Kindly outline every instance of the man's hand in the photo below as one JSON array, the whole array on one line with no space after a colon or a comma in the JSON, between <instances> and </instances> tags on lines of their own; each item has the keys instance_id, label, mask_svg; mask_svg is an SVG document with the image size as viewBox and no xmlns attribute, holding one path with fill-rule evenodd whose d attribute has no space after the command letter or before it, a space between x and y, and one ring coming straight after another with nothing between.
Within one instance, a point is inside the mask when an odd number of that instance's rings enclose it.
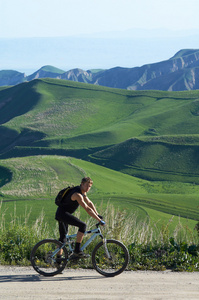
<instances>
[{"instance_id":1,"label":"man's hand","mask_svg":"<svg viewBox=\"0 0 199 300\"><path fill-rule=\"evenodd\" d=\"M104 226L106 224L102 219L100 222L100 225Z\"/></svg>"}]
</instances>

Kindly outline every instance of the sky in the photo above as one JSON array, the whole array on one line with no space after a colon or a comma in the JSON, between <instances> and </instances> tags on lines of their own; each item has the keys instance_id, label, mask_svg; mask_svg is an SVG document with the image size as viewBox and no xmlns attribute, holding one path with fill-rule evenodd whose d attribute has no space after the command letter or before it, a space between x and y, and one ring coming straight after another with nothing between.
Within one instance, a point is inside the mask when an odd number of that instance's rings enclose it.
<instances>
[{"instance_id":1,"label":"sky","mask_svg":"<svg viewBox=\"0 0 199 300\"><path fill-rule=\"evenodd\" d=\"M19 37L44 37L71 36L85 34L92 34L98 32L123 31L135 28L156 29L163 28L172 30L195 29L199 29L199 17L198 19L199 4L199 0L168 0L164 1L156 0L0 0L0 37L8 38Z\"/></svg>"},{"instance_id":2,"label":"sky","mask_svg":"<svg viewBox=\"0 0 199 300\"><path fill-rule=\"evenodd\" d=\"M181 49L186 48L192 48L199 49L199 20L198 16L199 6L199 0L168 0L164 1L156 0L0 0L0 70L12 69L24 72L28 75L45 65L52 65L67 71L73 68L89 69L94 68L109 68L117 66L126 67L135 67L168 59Z\"/></svg>"}]
</instances>

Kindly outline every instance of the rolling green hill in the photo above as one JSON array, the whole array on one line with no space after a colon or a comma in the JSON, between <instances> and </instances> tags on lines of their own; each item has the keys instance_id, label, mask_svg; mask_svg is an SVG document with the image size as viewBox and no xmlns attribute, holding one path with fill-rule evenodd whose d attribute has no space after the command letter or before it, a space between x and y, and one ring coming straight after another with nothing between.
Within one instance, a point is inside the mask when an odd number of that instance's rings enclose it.
<instances>
[{"instance_id":1,"label":"rolling green hill","mask_svg":"<svg viewBox=\"0 0 199 300\"><path fill-rule=\"evenodd\" d=\"M198 158L199 148L197 135L193 137L180 135L178 136L174 136L147 138L143 139L135 138L130 139L124 142L107 148L107 149L99 151L91 155L92 161L105 166L131 175L150 180L168 180L194 183L198 184L199 182Z\"/></svg>"},{"instance_id":2,"label":"rolling green hill","mask_svg":"<svg viewBox=\"0 0 199 300\"><path fill-rule=\"evenodd\" d=\"M1 135L0 154L2 159L14 156L21 156L45 154L52 155L67 155L92 161L129 174L153 180L173 180L198 183L198 170L197 157L199 136L198 131L199 103L199 91L188 92L128 91L113 89L61 80L45 79L33 81L0 91L0 118L1 122L0 131Z\"/></svg>"},{"instance_id":3,"label":"rolling green hill","mask_svg":"<svg viewBox=\"0 0 199 300\"><path fill-rule=\"evenodd\" d=\"M25 158L16 158L1 160L0 165L0 172L4 171L4 177L6 182L2 182L0 197L3 201L1 212L5 211L6 221L11 221L15 206L18 215L24 215L25 211L31 211L31 221L35 221L43 209L46 220L53 226L56 224L54 218L56 207L54 203L54 199L59 190L64 186L70 184L78 185L83 176L89 176L93 179L94 183L89 196L100 210L106 208L107 203L113 204L116 208L137 214L139 218L145 218L150 217L157 222L161 225L166 222L175 214L174 225L179 222L178 216L181 216L181 222L194 228L199 215L198 209L199 201L199 188L197 185L180 183L162 182L153 182L147 181L99 166L89 162L72 158L60 156L32 156Z\"/></svg>"},{"instance_id":4,"label":"rolling green hill","mask_svg":"<svg viewBox=\"0 0 199 300\"><path fill-rule=\"evenodd\" d=\"M52 210L45 209L47 202L53 210L52 200L60 188L69 183L78 184L81 177L85 175L91 176L95 181L92 196L95 201L110 200L122 209L135 210L142 216L152 215L171 216L172 214L193 220L197 220L199 216L197 207L199 203L198 190L199 177L198 158L199 137L198 130L199 104L199 91L181 92L139 91L131 91L107 88L98 86L55 79L40 79L7 88L0 89L0 132L1 136L0 151L0 199L10 202L3 203L4 207L13 205L12 200L17 200L18 205L22 208L26 199L26 205L37 207L36 212L40 211L44 207L48 216L52 218Z\"/></svg>"}]
</instances>

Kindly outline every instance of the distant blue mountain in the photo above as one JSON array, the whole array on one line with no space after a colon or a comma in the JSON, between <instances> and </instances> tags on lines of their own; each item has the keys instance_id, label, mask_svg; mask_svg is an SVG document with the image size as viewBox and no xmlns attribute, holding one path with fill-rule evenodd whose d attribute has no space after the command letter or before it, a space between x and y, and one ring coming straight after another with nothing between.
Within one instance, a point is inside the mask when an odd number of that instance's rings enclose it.
<instances>
[{"instance_id":1,"label":"distant blue mountain","mask_svg":"<svg viewBox=\"0 0 199 300\"><path fill-rule=\"evenodd\" d=\"M115 67L113 68L102 70L83 70L78 68L67 71L48 65L41 68L39 70L28 76L20 72L9 70L4 70L0 71L0 86L20 84L25 81L29 81L40 78L55 78L65 80L69 80L116 88L135 90L155 90L178 91L199 89L199 49L182 49L175 54L174 56L167 60L151 64L146 64L140 67L128 68Z\"/></svg>"}]
</instances>

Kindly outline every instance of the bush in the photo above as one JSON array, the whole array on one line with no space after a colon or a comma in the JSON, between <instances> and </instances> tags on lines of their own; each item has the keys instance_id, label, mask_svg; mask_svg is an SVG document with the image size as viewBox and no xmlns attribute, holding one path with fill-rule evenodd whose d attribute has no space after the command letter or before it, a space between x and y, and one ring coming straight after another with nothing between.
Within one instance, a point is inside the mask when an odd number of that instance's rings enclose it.
<instances>
[{"instance_id":1,"label":"bush","mask_svg":"<svg viewBox=\"0 0 199 300\"><path fill-rule=\"evenodd\" d=\"M167 245L157 243L156 245L138 245L132 244L129 246L129 250L131 261L129 268L133 270L158 270L156 271L170 269L174 271L199 271L199 246L193 245L189 245L184 242L180 244L176 244L172 237L169 244Z\"/></svg>"},{"instance_id":2,"label":"bush","mask_svg":"<svg viewBox=\"0 0 199 300\"><path fill-rule=\"evenodd\" d=\"M1 235L0 240L0 264L19 265L29 265L30 254L33 247L38 241L45 238L49 235L48 226L44 222L44 216L42 212L40 216L33 225L34 226L29 226L28 223L29 214L26 214L24 223L20 219L16 217L16 211L15 211L11 222L8 227L5 226L4 213L2 212L0 206L0 231Z\"/></svg>"},{"instance_id":3,"label":"bush","mask_svg":"<svg viewBox=\"0 0 199 300\"><path fill-rule=\"evenodd\" d=\"M104 212L100 209L106 222L106 227L101 227L103 233L106 237L120 240L128 247L130 256L130 262L128 266L128 270L163 270L170 269L176 271L199 271L199 238L197 231L193 232L188 228L182 226L180 220L174 231L171 238L168 224L172 222L172 219L166 226L162 226L160 229L148 219L139 222L135 214L128 215L125 211L121 212L108 203ZM23 223L20 218L16 217L16 212L15 210L11 222L7 228L5 225L4 213L0 207L0 264L19 265L30 265L30 253L34 245L39 241L46 238L58 237L58 228L49 230L49 226L44 221L44 217L43 212L31 227L28 222L30 213L25 213L25 220ZM82 264L72 264L68 266L74 268L78 267L91 268L92 266L91 262L84 261ZM89 218L86 222L89 228L95 224L96 220ZM87 249L90 254L95 246L93 242ZM76 232L76 228L69 226L71 235ZM80 217L79 211L76 215ZM85 237L84 242L86 241L87 237Z\"/></svg>"}]
</instances>

